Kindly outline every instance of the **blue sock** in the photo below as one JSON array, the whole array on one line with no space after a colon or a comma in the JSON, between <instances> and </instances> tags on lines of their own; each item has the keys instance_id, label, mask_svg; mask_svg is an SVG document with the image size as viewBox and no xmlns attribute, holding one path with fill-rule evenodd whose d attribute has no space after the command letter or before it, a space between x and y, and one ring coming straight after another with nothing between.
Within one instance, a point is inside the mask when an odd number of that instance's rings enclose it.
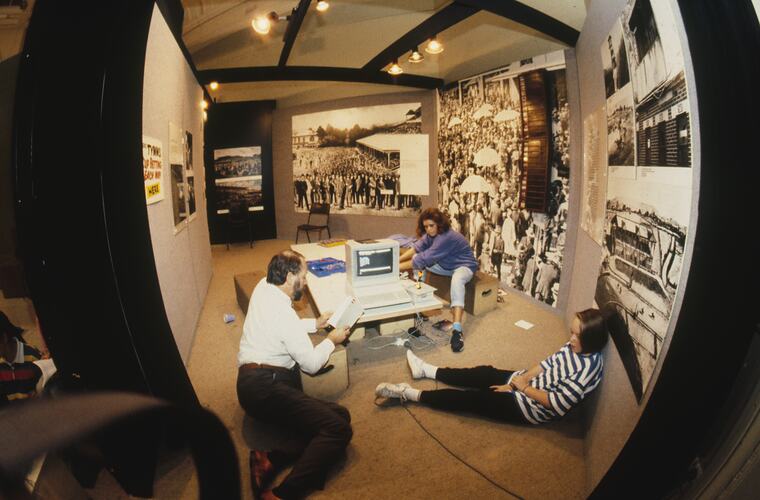
<instances>
[{"instance_id":1,"label":"blue sock","mask_svg":"<svg viewBox=\"0 0 760 500\"><path fill-rule=\"evenodd\" d=\"M453 324L453 328L454 330L463 331L462 326L460 322L454 322Z\"/></svg>"}]
</instances>

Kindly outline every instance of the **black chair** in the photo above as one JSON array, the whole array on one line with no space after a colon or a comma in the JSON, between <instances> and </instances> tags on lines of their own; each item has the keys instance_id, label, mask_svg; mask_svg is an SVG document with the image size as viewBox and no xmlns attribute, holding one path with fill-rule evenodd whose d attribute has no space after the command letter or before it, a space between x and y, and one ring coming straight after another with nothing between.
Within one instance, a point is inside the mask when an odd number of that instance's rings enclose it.
<instances>
[{"instance_id":1,"label":"black chair","mask_svg":"<svg viewBox=\"0 0 760 500\"><path fill-rule=\"evenodd\" d=\"M252 224L249 210L247 206L240 204L231 207L226 217L227 221L227 249L229 249L231 241L236 230L242 227L247 227L249 238L249 247L252 248L253 240Z\"/></svg>"},{"instance_id":2,"label":"black chair","mask_svg":"<svg viewBox=\"0 0 760 500\"><path fill-rule=\"evenodd\" d=\"M310 209L306 225L304 224L298 225L297 230L296 242L297 244L301 230L305 232L308 240L310 243L310 232L318 231L319 235L319 239L321 239L322 231L327 229L328 237L331 237L329 226L330 203L313 203ZM312 216L316 216L317 222L323 222L323 224L315 223L312 222Z\"/></svg>"}]
</instances>

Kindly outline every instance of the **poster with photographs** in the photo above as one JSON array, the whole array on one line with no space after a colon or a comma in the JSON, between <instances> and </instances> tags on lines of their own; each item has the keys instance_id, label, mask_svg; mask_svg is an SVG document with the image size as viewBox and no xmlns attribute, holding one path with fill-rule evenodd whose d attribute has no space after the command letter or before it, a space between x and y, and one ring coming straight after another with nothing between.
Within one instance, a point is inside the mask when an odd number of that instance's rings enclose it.
<instances>
[{"instance_id":1,"label":"poster with photographs","mask_svg":"<svg viewBox=\"0 0 760 500\"><path fill-rule=\"evenodd\" d=\"M169 122L169 153L173 215L175 234L183 229L188 216L187 205L187 196L184 167L185 157L185 150L184 145L185 139L184 132L176 124Z\"/></svg>"},{"instance_id":2,"label":"poster with photographs","mask_svg":"<svg viewBox=\"0 0 760 500\"><path fill-rule=\"evenodd\" d=\"M421 201L420 195L428 195L428 136L422 133L422 103L397 104L343 109L293 116L292 126L293 180L294 186L293 197L295 212L308 212L313 203L329 203L331 213L358 215L414 216L420 211Z\"/></svg>"},{"instance_id":3,"label":"poster with photographs","mask_svg":"<svg viewBox=\"0 0 760 500\"><path fill-rule=\"evenodd\" d=\"M243 147L219 149L214 151L214 169L217 213L247 212L264 211L262 188L262 163L261 146L247 146Z\"/></svg>"},{"instance_id":4,"label":"poster with photographs","mask_svg":"<svg viewBox=\"0 0 760 500\"><path fill-rule=\"evenodd\" d=\"M635 141L634 118L633 85L631 84L628 61L628 52L625 46L622 24L618 18L614 24L606 40L602 45L601 52L605 88L607 117L607 162L610 168L609 176L636 179L635 158Z\"/></svg>"},{"instance_id":5,"label":"poster with photographs","mask_svg":"<svg viewBox=\"0 0 760 500\"><path fill-rule=\"evenodd\" d=\"M452 227L468 239L482 271L497 276L503 286L522 292L556 308L559 293L569 200L569 113L563 52L556 52L513 63L497 70L459 81L451 88L439 94L440 111L438 129L439 152L438 167L439 176L438 189L439 208L448 212ZM551 135L549 200L546 214L519 208L524 139L521 112L520 77L534 70L543 71L547 84L548 106L551 116Z\"/></svg>"},{"instance_id":6,"label":"poster with photographs","mask_svg":"<svg viewBox=\"0 0 760 500\"><path fill-rule=\"evenodd\" d=\"M196 210L196 198L194 177L193 154L193 139L192 135L189 131L185 131L184 144L184 151L185 177L187 192L187 207L190 220L195 216Z\"/></svg>"},{"instance_id":7,"label":"poster with photographs","mask_svg":"<svg viewBox=\"0 0 760 500\"><path fill-rule=\"evenodd\" d=\"M616 309L624 321L625 329L611 332L636 397L641 401L654 372L667 335L675 296L679 285L691 207L692 175L691 167L691 130L683 59L672 1L629 0L612 29L607 43L602 45L602 57L606 66L612 56L605 61L605 54L615 47L614 57L626 52L634 113L636 175L629 178L613 175L611 162L607 188L603 256L595 297L598 306ZM627 97L620 97L627 84L620 88L612 77L614 93L608 98L608 146L620 138L620 132L610 124L610 103L627 102ZM608 72L605 65L605 88L610 89ZM617 49L620 30L625 48ZM623 105L612 105L618 112ZM617 69L618 75L626 72L621 68Z\"/></svg>"},{"instance_id":8,"label":"poster with photographs","mask_svg":"<svg viewBox=\"0 0 760 500\"><path fill-rule=\"evenodd\" d=\"M607 183L607 171L604 148L599 146L603 143L603 135L605 128L605 113L603 108L599 108L584 119L583 126L583 170L581 220L581 228L596 242L601 246L604 244L605 207Z\"/></svg>"},{"instance_id":9,"label":"poster with photographs","mask_svg":"<svg viewBox=\"0 0 760 500\"><path fill-rule=\"evenodd\" d=\"M146 204L150 205L164 199L162 167L163 169L163 146L160 140L147 136L143 136L142 142L143 160L144 184L145 188Z\"/></svg>"},{"instance_id":10,"label":"poster with photographs","mask_svg":"<svg viewBox=\"0 0 760 500\"><path fill-rule=\"evenodd\" d=\"M186 192L186 188L183 176L183 164L170 164L171 182L172 203L173 211L173 217L176 233L183 227L182 224L187 219Z\"/></svg>"}]
</instances>

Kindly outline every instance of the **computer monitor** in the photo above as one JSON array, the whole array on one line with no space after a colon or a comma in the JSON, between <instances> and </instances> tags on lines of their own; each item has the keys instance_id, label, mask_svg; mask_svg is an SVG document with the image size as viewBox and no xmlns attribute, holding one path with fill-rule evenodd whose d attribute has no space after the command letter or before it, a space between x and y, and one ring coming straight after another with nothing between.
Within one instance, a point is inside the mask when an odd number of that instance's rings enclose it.
<instances>
[{"instance_id":1,"label":"computer monitor","mask_svg":"<svg viewBox=\"0 0 760 500\"><path fill-rule=\"evenodd\" d=\"M399 278L399 245L397 241L388 239L362 240L358 241L350 240L346 243L346 263L347 283L350 288L363 287L369 285L379 285L397 282Z\"/></svg>"}]
</instances>

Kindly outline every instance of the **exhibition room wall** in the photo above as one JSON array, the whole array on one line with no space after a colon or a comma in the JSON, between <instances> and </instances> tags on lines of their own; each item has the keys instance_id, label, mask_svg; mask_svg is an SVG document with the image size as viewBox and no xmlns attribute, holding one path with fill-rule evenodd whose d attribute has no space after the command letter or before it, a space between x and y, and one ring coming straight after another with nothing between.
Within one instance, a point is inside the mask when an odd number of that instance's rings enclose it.
<instances>
[{"instance_id":1,"label":"exhibition room wall","mask_svg":"<svg viewBox=\"0 0 760 500\"><path fill-rule=\"evenodd\" d=\"M158 7L154 5L146 51L143 96L143 136L158 140L162 146L162 175L164 196L162 200L148 205L150 233L165 310L178 348L183 360L187 364L195 333L196 326L206 295L212 274L211 255L207 218L203 158L203 110L199 107L204 95ZM172 187L171 154L170 122L180 132L183 140L187 138L186 131L192 135L192 171L186 164L175 170L174 175L182 170L181 179ZM175 216L176 202L179 188L187 190L194 187L195 211L179 219ZM186 181L194 176L193 187ZM184 154L182 142L179 154Z\"/></svg>"},{"instance_id":2,"label":"exhibition room wall","mask_svg":"<svg viewBox=\"0 0 760 500\"><path fill-rule=\"evenodd\" d=\"M428 156L430 164L430 173L428 181L428 195L421 197L421 207L437 206L436 187L436 160L438 152L436 142L436 126L437 116L435 91L420 91L387 95L377 95L330 101L275 110L272 129L276 222L278 238L295 240L297 225L306 222L307 214L303 212L296 212L294 205L294 188L293 177L294 165L292 124L294 116L351 108L411 103L420 103L422 114L421 134L428 134ZM357 239L386 237L395 234L415 235L416 216L330 214L330 229L333 237L348 237ZM307 241L302 233L299 243ZM323 232L323 239L328 236Z\"/></svg>"},{"instance_id":3,"label":"exhibition room wall","mask_svg":"<svg viewBox=\"0 0 760 500\"><path fill-rule=\"evenodd\" d=\"M690 121L691 156L689 166L645 162L640 143L630 136L631 144L639 144L635 167L631 150L626 161L618 162L612 136L615 122L623 109L630 113L631 130L641 131L649 125L640 116L646 88L634 69L634 55L616 54L619 67L629 62L632 69L629 82L623 89L606 87L604 75L611 61L603 59L611 48L619 49L621 20L634 18L627 0L591 2L576 48L579 82L582 126L573 137L584 143L584 189L589 188L595 170L604 172L594 182L606 188L597 192L606 203L607 215L599 223L600 234L593 236L591 229L578 227L573 276L566 313L569 319L575 311L606 302L600 294L605 283L600 275L605 273L613 214L640 222L638 229L655 233L676 219L673 213L683 214L677 221L686 233L685 243L680 242L680 278L677 289L668 292L670 310L656 312L664 316L659 332L664 338L657 347L658 354L640 388L634 390L618 342L610 342L605 351L605 379L587 411L594 417L587 419L586 443L587 483L590 491L598 484L625 444L645 408L659 374L679 312L691 257L693 241L686 228L696 227L699 167L697 108L689 53L677 5L673 2L652 3L662 45L671 45L662 51L666 54L680 43L683 53L683 68L690 100L670 105L674 115L676 106ZM635 301L634 312L625 318L632 330L637 320L645 322L650 315L654 324L656 308L646 300L652 297L642 294ZM634 84L638 85L639 105L632 108L616 104L616 99ZM621 295L615 299L630 307L631 298L624 295L626 286L620 285ZM675 31L667 30L668 10L671 6ZM679 70L672 71L673 62L663 58L672 78ZM636 290L633 274L627 290ZM584 203L590 203L588 194L584 192ZM627 208L628 212L619 209L621 204ZM632 121L634 113L637 121L634 127ZM653 193L664 193L658 199ZM639 346L636 351L647 349Z\"/></svg>"}]
</instances>

